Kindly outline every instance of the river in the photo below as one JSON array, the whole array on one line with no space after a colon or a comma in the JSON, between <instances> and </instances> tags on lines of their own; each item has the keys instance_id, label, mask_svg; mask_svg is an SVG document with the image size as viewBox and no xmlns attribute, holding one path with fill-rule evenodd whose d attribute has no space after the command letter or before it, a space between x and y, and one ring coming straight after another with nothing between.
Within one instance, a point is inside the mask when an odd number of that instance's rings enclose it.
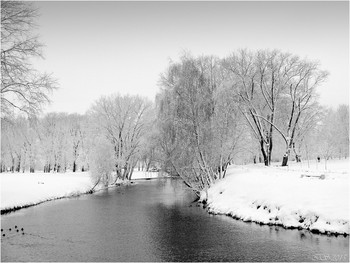
<instances>
[{"instance_id":1,"label":"river","mask_svg":"<svg viewBox=\"0 0 350 263\"><path fill-rule=\"evenodd\" d=\"M289 230L273 226L263 226L253 223L245 223L226 216L210 215L203 208L192 202L196 197L180 180L170 179L159 179L148 181L138 181L134 184L124 187L112 188L89 195L68 199L54 201L1 216L4 237L1 242L1 261L85 261L99 262L104 261L144 261L148 262L161 261L338 261L349 261L349 237L312 234L307 231ZM20 232L15 231L15 225Z\"/></svg>"}]
</instances>

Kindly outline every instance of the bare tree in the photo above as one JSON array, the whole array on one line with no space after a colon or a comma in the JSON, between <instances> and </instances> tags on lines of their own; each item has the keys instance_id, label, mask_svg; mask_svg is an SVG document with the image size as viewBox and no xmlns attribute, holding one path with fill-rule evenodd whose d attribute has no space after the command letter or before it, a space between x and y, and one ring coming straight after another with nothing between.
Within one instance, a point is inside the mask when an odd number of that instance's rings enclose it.
<instances>
[{"instance_id":1,"label":"bare tree","mask_svg":"<svg viewBox=\"0 0 350 263\"><path fill-rule=\"evenodd\" d=\"M233 94L232 98L234 103L238 103L241 105L240 110L253 132L260 145L260 149L263 156L265 165L269 165L271 160L272 146L272 131L271 124L267 123L260 119L260 116L265 116L273 125L274 121L274 115L276 111L276 98L278 98L274 78L274 71L272 61L276 55L275 53L261 52L255 54L246 50L239 50L223 60L223 66L226 71L226 86ZM270 81L270 75L272 75L272 81Z\"/></svg>"},{"instance_id":2,"label":"bare tree","mask_svg":"<svg viewBox=\"0 0 350 263\"><path fill-rule=\"evenodd\" d=\"M38 15L38 11L34 8L33 3L21 1L6 1L1 1L1 98L1 119L11 114L15 111L20 111L30 115L36 114L40 111L43 104L49 102L49 95L51 91L57 88L56 81L48 74L38 72L31 63L31 59L36 58L43 58L42 48L43 44L39 41L38 36L34 35L35 20Z\"/></svg>"},{"instance_id":3,"label":"bare tree","mask_svg":"<svg viewBox=\"0 0 350 263\"><path fill-rule=\"evenodd\" d=\"M39 138L41 146L41 155L43 160L44 166L44 172L65 172L67 168L68 164L68 153L70 149L68 137L69 137L69 128L66 113L50 113L46 115L40 121L40 126L38 130Z\"/></svg>"},{"instance_id":4,"label":"bare tree","mask_svg":"<svg viewBox=\"0 0 350 263\"><path fill-rule=\"evenodd\" d=\"M78 162L79 158L82 153L84 141L86 136L86 132L84 128L83 122L85 117L77 114L71 114L67 116L67 121L66 125L68 126L68 145L69 149L67 149L68 153L69 162L73 172L76 172L78 168Z\"/></svg>"},{"instance_id":5,"label":"bare tree","mask_svg":"<svg viewBox=\"0 0 350 263\"><path fill-rule=\"evenodd\" d=\"M101 131L113 146L114 151L115 169L117 174L117 178L126 179L131 179L132 174L138 160L141 147L141 139L146 130L150 128L151 120L153 116L152 111L152 104L147 100L138 96L130 96L112 95L112 96L100 98L91 108L89 114L94 121L96 130Z\"/></svg>"},{"instance_id":6,"label":"bare tree","mask_svg":"<svg viewBox=\"0 0 350 263\"><path fill-rule=\"evenodd\" d=\"M282 135L286 145L286 151L283 157L282 166L287 166L289 156L295 140L296 133L301 116L317 105L317 97L316 88L328 77L328 72L320 70L318 63L312 62L305 60L298 60L295 68L294 69L288 84L289 86L285 95L287 100L285 105L290 108L288 122L284 133L281 128L278 128L275 124L274 126L278 132Z\"/></svg>"},{"instance_id":7,"label":"bare tree","mask_svg":"<svg viewBox=\"0 0 350 263\"><path fill-rule=\"evenodd\" d=\"M289 156L294 142L299 121L301 116L311 107L317 102L316 90L317 86L327 78L328 73L319 69L318 63L303 60L296 56L278 51L259 51L255 53L244 50L242 50L237 53L233 53L230 57L224 59L223 64L227 71L228 85L237 96L237 100L242 106L242 112L261 145L261 151L265 161L265 165L270 165L273 139L273 130L276 130L282 137L286 145L285 155L283 157L282 166L287 165ZM281 111L285 113L284 118L278 124L276 121Z\"/></svg>"},{"instance_id":8,"label":"bare tree","mask_svg":"<svg viewBox=\"0 0 350 263\"><path fill-rule=\"evenodd\" d=\"M105 187L108 186L111 180L111 176L113 169L114 164L113 155L113 148L111 144L104 138L100 136L94 138L94 141L92 147L92 151L90 151L89 155L90 175L94 185L92 191L98 184L102 183Z\"/></svg>"}]
</instances>

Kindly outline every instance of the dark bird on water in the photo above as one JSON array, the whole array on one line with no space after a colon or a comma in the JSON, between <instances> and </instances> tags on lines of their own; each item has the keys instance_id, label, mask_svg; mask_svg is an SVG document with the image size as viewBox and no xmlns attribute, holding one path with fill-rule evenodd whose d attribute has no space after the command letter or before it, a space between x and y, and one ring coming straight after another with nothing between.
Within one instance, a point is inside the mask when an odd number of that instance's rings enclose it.
<instances>
[{"instance_id":1,"label":"dark bird on water","mask_svg":"<svg viewBox=\"0 0 350 263\"><path fill-rule=\"evenodd\" d=\"M5 236L5 234L2 235Z\"/></svg>"},{"instance_id":2,"label":"dark bird on water","mask_svg":"<svg viewBox=\"0 0 350 263\"><path fill-rule=\"evenodd\" d=\"M11 231L11 228L9 228L9 231Z\"/></svg>"},{"instance_id":3,"label":"dark bird on water","mask_svg":"<svg viewBox=\"0 0 350 263\"><path fill-rule=\"evenodd\" d=\"M15 228L17 228L17 225L15 225Z\"/></svg>"},{"instance_id":4,"label":"dark bird on water","mask_svg":"<svg viewBox=\"0 0 350 263\"><path fill-rule=\"evenodd\" d=\"M19 232L18 228L16 231Z\"/></svg>"},{"instance_id":5,"label":"dark bird on water","mask_svg":"<svg viewBox=\"0 0 350 263\"><path fill-rule=\"evenodd\" d=\"M1 229L1 232L3 232L3 229Z\"/></svg>"},{"instance_id":6,"label":"dark bird on water","mask_svg":"<svg viewBox=\"0 0 350 263\"><path fill-rule=\"evenodd\" d=\"M22 231L25 229L21 228L21 232Z\"/></svg>"}]
</instances>

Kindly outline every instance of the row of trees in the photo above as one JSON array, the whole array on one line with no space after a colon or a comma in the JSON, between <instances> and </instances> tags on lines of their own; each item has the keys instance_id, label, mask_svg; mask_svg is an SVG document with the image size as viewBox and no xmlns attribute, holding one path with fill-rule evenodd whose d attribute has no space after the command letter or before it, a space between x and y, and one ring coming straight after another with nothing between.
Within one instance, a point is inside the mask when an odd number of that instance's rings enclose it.
<instances>
[{"instance_id":1,"label":"row of trees","mask_svg":"<svg viewBox=\"0 0 350 263\"><path fill-rule=\"evenodd\" d=\"M87 165L86 158L86 149L85 145L86 139L86 133L83 116L75 114L55 113L51 113L40 119L34 118L28 118L21 116L14 118L9 121L2 122L1 129L2 136L1 151L2 155L1 162L1 170L19 171L23 172L27 170L34 173L37 168L46 172L62 172L70 169L75 173L79 162L82 170Z\"/></svg>"},{"instance_id":2,"label":"row of trees","mask_svg":"<svg viewBox=\"0 0 350 263\"><path fill-rule=\"evenodd\" d=\"M148 139L154 123L154 108L151 102L146 99L136 96L126 96L115 95L107 97L103 97L96 101L85 115L58 113L50 113L41 118L28 118L21 116L2 123L1 128L2 139L1 150L1 171L23 172L28 171L33 172L37 169L47 172L64 172L68 170L75 172L79 170L84 171L91 169L97 180L106 184L110 182L112 170L116 173L116 179L130 179L133 171L137 164L142 162L142 158L151 158L144 145L149 145ZM152 161L148 160L147 165L149 170Z\"/></svg>"}]
</instances>

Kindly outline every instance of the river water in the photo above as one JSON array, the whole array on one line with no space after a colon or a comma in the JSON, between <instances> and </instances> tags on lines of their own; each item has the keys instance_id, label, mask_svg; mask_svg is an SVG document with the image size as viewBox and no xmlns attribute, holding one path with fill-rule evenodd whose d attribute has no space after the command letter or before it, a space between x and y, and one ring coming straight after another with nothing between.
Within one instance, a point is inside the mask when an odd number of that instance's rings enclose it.
<instances>
[{"instance_id":1,"label":"river water","mask_svg":"<svg viewBox=\"0 0 350 263\"><path fill-rule=\"evenodd\" d=\"M134 184L125 187L113 188L93 194L71 199L57 200L9 214L1 216L2 225L5 235L1 241L1 261L85 261L99 262L104 261L144 261L148 262L161 261L326 261L349 261L349 238L312 234L308 231L288 230L279 227L263 226L253 223L245 223L226 216L210 215L203 208L192 202L196 197L180 180L168 179L159 179L148 181L138 181ZM24 231L15 232L15 225Z\"/></svg>"}]
</instances>

